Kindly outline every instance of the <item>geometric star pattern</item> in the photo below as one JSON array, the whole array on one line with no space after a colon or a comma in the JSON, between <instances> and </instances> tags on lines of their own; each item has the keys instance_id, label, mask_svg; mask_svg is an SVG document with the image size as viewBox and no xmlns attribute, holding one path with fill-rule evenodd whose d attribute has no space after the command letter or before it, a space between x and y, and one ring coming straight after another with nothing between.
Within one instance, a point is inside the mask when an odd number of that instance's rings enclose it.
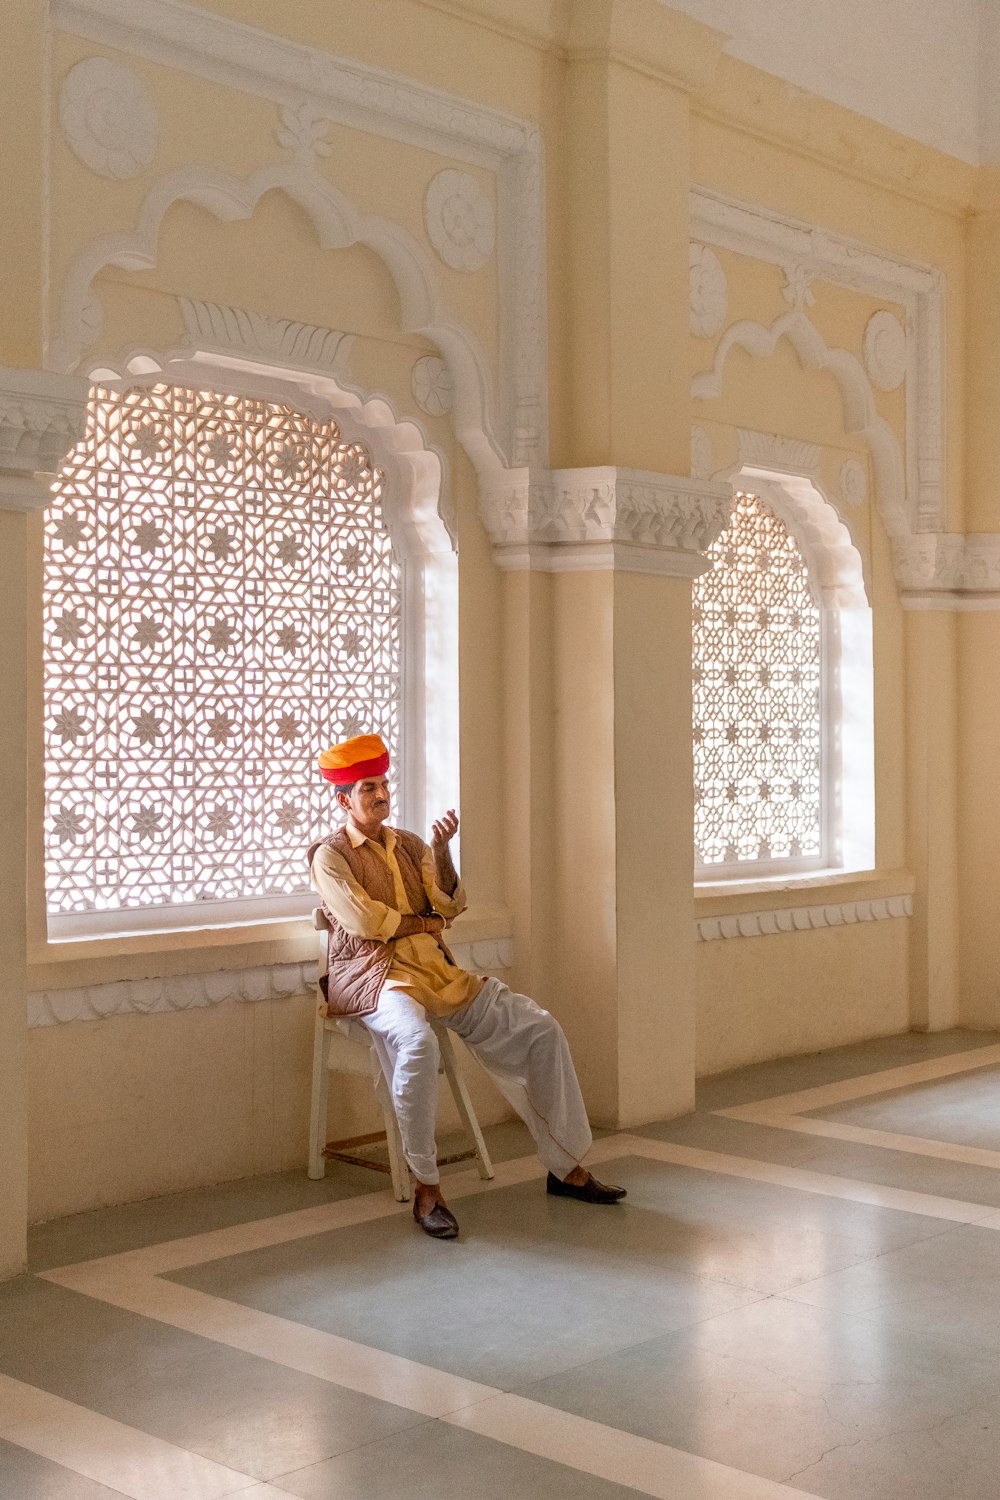
<instances>
[{"instance_id":1,"label":"geometric star pattern","mask_svg":"<svg viewBox=\"0 0 1000 1500\"><path fill-rule=\"evenodd\" d=\"M790 531L757 495L738 493L729 524L705 554L712 567L693 584L693 700L695 795L695 852L697 867L790 860L818 860L823 854L821 664L821 615L810 589L806 564Z\"/></svg>"},{"instance_id":2,"label":"geometric star pattern","mask_svg":"<svg viewBox=\"0 0 1000 1500\"><path fill-rule=\"evenodd\" d=\"M333 825L329 788L315 769L318 750L353 733L380 733L396 759L400 727L402 582L380 506L384 480L362 445L344 441L337 425L264 400L161 385L92 395L85 437L63 465L45 521L45 641L47 894L50 912L103 911L293 894L310 888L304 851Z\"/></svg>"}]
</instances>

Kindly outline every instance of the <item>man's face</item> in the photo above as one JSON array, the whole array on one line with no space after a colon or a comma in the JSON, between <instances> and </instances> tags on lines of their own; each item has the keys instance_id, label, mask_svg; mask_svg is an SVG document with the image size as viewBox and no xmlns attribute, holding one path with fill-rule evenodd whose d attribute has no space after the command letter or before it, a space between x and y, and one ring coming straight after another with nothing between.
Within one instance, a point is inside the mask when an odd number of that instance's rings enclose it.
<instances>
[{"instance_id":1,"label":"man's face","mask_svg":"<svg viewBox=\"0 0 1000 1500\"><path fill-rule=\"evenodd\" d=\"M366 778L356 783L349 796L339 793L340 804L346 807L353 819L359 826L372 825L381 825L388 816L390 809L390 795L386 776Z\"/></svg>"}]
</instances>

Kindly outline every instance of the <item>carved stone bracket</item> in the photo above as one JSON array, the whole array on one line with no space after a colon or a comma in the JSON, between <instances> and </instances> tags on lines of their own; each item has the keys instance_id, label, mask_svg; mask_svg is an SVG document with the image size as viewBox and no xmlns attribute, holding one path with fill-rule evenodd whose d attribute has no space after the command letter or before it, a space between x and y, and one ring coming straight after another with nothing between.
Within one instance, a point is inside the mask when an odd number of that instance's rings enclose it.
<instances>
[{"instance_id":1,"label":"carved stone bracket","mask_svg":"<svg viewBox=\"0 0 1000 1500\"><path fill-rule=\"evenodd\" d=\"M511 469L481 488L481 514L493 544L494 558L501 569L542 571L619 570L693 577L706 569L702 555L726 524L732 505L731 485L611 466L574 469Z\"/></svg>"},{"instance_id":2,"label":"carved stone bracket","mask_svg":"<svg viewBox=\"0 0 1000 1500\"><path fill-rule=\"evenodd\" d=\"M0 366L0 508L28 511L43 507L49 499L51 479L68 452L81 440L84 430L89 386L85 379L30 370Z\"/></svg>"},{"instance_id":3,"label":"carved stone bracket","mask_svg":"<svg viewBox=\"0 0 1000 1500\"><path fill-rule=\"evenodd\" d=\"M956 611L1000 609L1000 534L990 533L924 533L909 537L896 538L893 543L894 568L904 608L915 610L938 609Z\"/></svg>"}]
</instances>

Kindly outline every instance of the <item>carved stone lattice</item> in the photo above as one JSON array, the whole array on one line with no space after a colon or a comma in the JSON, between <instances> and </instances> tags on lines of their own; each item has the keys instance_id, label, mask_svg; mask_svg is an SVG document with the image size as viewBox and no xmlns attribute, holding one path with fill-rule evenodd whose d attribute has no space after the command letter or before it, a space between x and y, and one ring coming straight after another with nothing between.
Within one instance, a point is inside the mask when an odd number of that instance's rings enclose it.
<instances>
[{"instance_id":1,"label":"carved stone lattice","mask_svg":"<svg viewBox=\"0 0 1000 1500\"><path fill-rule=\"evenodd\" d=\"M757 496L738 494L731 521L705 553L713 567L694 582L694 671L695 849L699 867L731 866L746 862L818 858L822 852L821 790L820 613L810 594L805 563L791 534Z\"/></svg>"},{"instance_id":2,"label":"carved stone lattice","mask_svg":"<svg viewBox=\"0 0 1000 1500\"><path fill-rule=\"evenodd\" d=\"M305 850L332 822L329 789L315 771L315 753L336 738L376 730L395 748L400 722L401 579L380 510L383 477L361 445L344 441L337 426L262 400L162 386L94 395L84 439L65 462L47 515L45 575L48 899L52 912L95 911L288 894L308 889Z\"/></svg>"}]
</instances>

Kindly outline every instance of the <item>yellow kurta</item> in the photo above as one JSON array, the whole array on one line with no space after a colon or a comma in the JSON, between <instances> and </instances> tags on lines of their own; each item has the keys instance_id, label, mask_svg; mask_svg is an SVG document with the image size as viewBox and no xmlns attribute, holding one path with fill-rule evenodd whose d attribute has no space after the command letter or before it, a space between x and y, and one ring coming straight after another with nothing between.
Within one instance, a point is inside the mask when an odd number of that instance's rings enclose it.
<instances>
[{"instance_id":1,"label":"yellow kurta","mask_svg":"<svg viewBox=\"0 0 1000 1500\"><path fill-rule=\"evenodd\" d=\"M392 958L384 986L406 991L432 1014L445 1016L474 1000L484 980L451 963L433 935L421 933L401 938L394 937L402 915L414 915L405 890L395 851L397 833L387 825L382 829L384 843L366 839L349 818L345 829L354 848L366 843L387 866L392 877L395 903L392 907L372 898L355 879L343 856L324 844L318 849L311 867L312 883L337 921L351 934L392 944ZM467 899L460 881L449 896L436 883L432 851L425 844L421 865L422 885L435 912L450 921L466 908Z\"/></svg>"}]
</instances>

